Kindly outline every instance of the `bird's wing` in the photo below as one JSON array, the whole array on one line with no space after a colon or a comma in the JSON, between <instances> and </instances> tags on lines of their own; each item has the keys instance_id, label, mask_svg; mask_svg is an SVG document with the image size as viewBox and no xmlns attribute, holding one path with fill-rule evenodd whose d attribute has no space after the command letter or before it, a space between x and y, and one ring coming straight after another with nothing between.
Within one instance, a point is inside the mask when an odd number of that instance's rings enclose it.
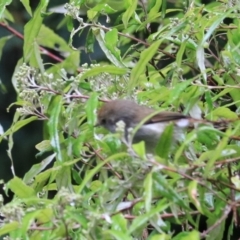
<instances>
[{"instance_id":1,"label":"bird's wing","mask_svg":"<svg viewBox=\"0 0 240 240\"><path fill-rule=\"evenodd\" d=\"M174 112L162 112L158 113L151 118L147 123L165 122L167 122L176 121L181 119L185 119L189 118L189 117L180 113Z\"/></svg>"}]
</instances>

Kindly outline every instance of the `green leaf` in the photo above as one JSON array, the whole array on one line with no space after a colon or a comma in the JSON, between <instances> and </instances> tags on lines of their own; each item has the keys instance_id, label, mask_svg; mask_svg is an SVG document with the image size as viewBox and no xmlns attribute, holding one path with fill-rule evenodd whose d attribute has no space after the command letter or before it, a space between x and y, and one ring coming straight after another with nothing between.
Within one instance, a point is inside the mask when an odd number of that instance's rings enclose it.
<instances>
[{"instance_id":1,"label":"green leaf","mask_svg":"<svg viewBox=\"0 0 240 240\"><path fill-rule=\"evenodd\" d=\"M43 20L42 13L43 12L46 10L49 0L41 0L37 8L34 13L33 18L31 18L29 22L25 25L24 30L24 44L23 48L24 56L24 61L27 62L28 62L31 57L33 50L33 44L36 39L42 25Z\"/></svg>"},{"instance_id":2,"label":"green leaf","mask_svg":"<svg viewBox=\"0 0 240 240\"><path fill-rule=\"evenodd\" d=\"M132 238L124 232L115 230L108 230L104 233L106 233L114 237L114 239L119 240L124 240L122 239L127 240L131 240Z\"/></svg>"},{"instance_id":3,"label":"green leaf","mask_svg":"<svg viewBox=\"0 0 240 240\"><path fill-rule=\"evenodd\" d=\"M122 213L119 213L113 216L112 217L112 221L113 223L112 228L119 231L124 232L126 233L128 228L128 224L127 220L123 215Z\"/></svg>"},{"instance_id":4,"label":"green leaf","mask_svg":"<svg viewBox=\"0 0 240 240\"><path fill-rule=\"evenodd\" d=\"M105 55L112 63L118 67L125 67L124 63L119 58L119 54L116 55L116 53L112 54L113 53L109 50L107 45L105 41L105 33L102 29L96 28L92 28L93 33L95 36L102 50L105 54Z\"/></svg>"},{"instance_id":5,"label":"green leaf","mask_svg":"<svg viewBox=\"0 0 240 240\"><path fill-rule=\"evenodd\" d=\"M167 4L167 0L163 0L162 7L161 16L163 20L167 11L168 12L167 10L166 12Z\"/></svg>"},{"instance_id":6,"label":"green leaf","mask_svg":"<svg viewBox=\"0 0 240 240\"><path fill-rule=\"evenodd\" d=\"M112 14L116 12L116 10L111 7L106 3L102 3L104 4L98 4L94 7L87 11L87 15L90 21L91 20L92 20L100 14Z\"/></svg>"},{"instance_id":7,"label":"green leaf","mask_svg":"<svg viewBox=\"0 0 240 240\"><path fill-rule=\"evenodd\" d=\"M12 36L8 36L0 38L0 61L1 59L3 48L8 40L12 38Z\"/></svg>"},{"instance_id":8,"label":"green leaf","mask_svg":"<svg viewBox=\"0 0 240 240\"><path fill-rule=\"evenodd\" d=\"M47 69L47 73L48 73L54 74L52 73L60 74L58 73L62 70L60 69L65 69L67 71L71 73L76 71L78 69L80 60L80 51L71 51L67 58L61 62L54 65L51 68Z\"/></svg>"},{"instance_id":9,"label":"green leaf","mask_svg":"<svg viewBox=\"0 0 240 240\"><path fill-rule=\"evenodd\" d=\"M179 68L182 66L182 58L188 42L187 40L186 40L182 42L180 46L180 50L179 48L176 58L176 61Z\"/></svg>"},{"instance_id":10,"label":"green leaf","mask_svg":"<svg viewBox=\"0 0 240 240\"><path fill-rule=\"evenodd\" d=\"M43 140L43 141L39 143L35 146L38 151L43 152L51 150L52 148L49 140Z\"/></svg>"},{"instance_id":11,"label":"green leaf","mask_svg":"<svg viewBox=\"0 0 240 240\"><path fill-rule=\"evenodd\" d=\"M31 116L33 117L30 117L26 119L17 121L14 123L13 124L5 133L2 134L4 135L0 135L0 141L1 143L2 139L11 134L12 134L20 129L31 122L37 120L37 117L35 116Z\"/></svg>"},{"instance_id":12,"label":"green leaf","mask_svg":"<svg viewBox=\"0 0 240 240\"><path fill-rule=\"evenodd\" d=\"M198 231L194 230L190 232L183 232L178 234L178 235L171 239L174 240L200 240L201 238L200 233Z\"/></svg>"},{"instance_id":13,"label":"green leaf","mask_svg":"<svg viewBox=\"0 0 240 240\"><path fill-rule=\"evenodd\" d=\"M80 82L79 84L79 88L81 88L90 92L92 91L90 83L86 82Z\"/></svg>"},{"instance_id":14,"label":"green leaf","mask_svg":"<svg viewBox=\"0 0 240 240\"><path fill-rule=\"evenodd\" d=\"M158 202L149 212L142 214L141 215L136 217L132 222L129 228L128 229L128 233L131 234L135 231L142 229L146 226L150 219L158 214L159 214L166 209L169 205L169 203L166 203L165 199L162 199L164 200Z\"/></svg>"},{"instance_id":15,"label":"green leaf","mask_svg":"<svg viewBox=\"0 0 240 240\"><path fill-rule=\"evenodd\" d=\"M205 34L198 47L197 50L196 59L197 57L197 63L200 69L202 74L203 74L204 79L205 83L207 79L205 64L204 65L205 58L204 49L204 45L209 38L222 21L232 12L232 8L225 13L221 14L221 16L218 15L212 18L211 20L211 24L206 34Z\"/></svg>"},{"instance_id":16,"label":"green leaf","mask_svg":"<svg viewBox=\"0 0 240 240\"><path fill-rule=\"evenodd\" d=\"M177 101L178 101L179 104L179 99L184 90L191 84L192 80L193 79L189 79L179 83L176 83L170 93L170 96L168 96L168 100L166 105L168 105L173 103Z\"/></svg>"},{"instance_id":17,"label":"green leaf","mask_svg":"<svg viewBox=\"0 0 240 240\"><path fill-rule=\"evenodd\" d=\"M171 240L171 236L164 233L160 234L151 235L149 240Z\"/></svg>"},{"instance_id":18,"label":"green leaf","mask_svg":"<svg viewBox=\"0 0 240 240\"><path fill-rule=\"evenodd\" d=\"M143 188L144 186L144 196L145 208L146 212L149 212L151 210L152 196L152 186L153 182L152 177L152 172L148 173L148 174L146 178L145 177Z\"/></svg>"},{"instance_id":19,"label":"green leaf","mask_svg":"<svg viewBox=\"0 0 240 240\"><path fill-rule=\"evenodd\" d=\"M98 16L99 13L97 13L99 12L91 9L87 11L87 15L88 19L93 20L94 20L94 18Z\"/></svg>"},{"instance_id":20,"label":"green leaf","mask_svg":"<svg viewBox=\"0 0 240 240\"><path fill-rule=\"evenodd\" d=\"M86 215L84 214L79 214L79 212L75 211L73 212L68 212L68 216L69 216L80 224L82 229L86 229L88 228L88 224L89 222ZM80 236L79 234L78 236Z\"/></svg>"},{"instance_id":21,"label":"green leaf","mask_svg":"<svg viewBox=\"0 0 240 240\"><path fill-rule=\"evenodd\" d=\"M101 181L97 180L93 181L92 181L90 185L90 189L95 192L99 190L100 190L103 185L103 183Z\"/></svg>"},{"instance_id":22,"label":"green leaf","mask_svg":"<svg viewBox=\"0 0 240 240\"><path fill-rule=\"evenodd\" d=\"M211 176L211 169L216 161L217 161L222 154L222 152L228 143L229 139L226 135L225 137L223 137L221 141L219 143L215 150L214 154L208 161L206 166L204 170L204 177L207 178L210 174ZM228 132L227 130L226 134L227 136L227 132Z\"/></svg>"},{"instance_id":23,"label":"green leaf","mask_svg":"<svg viewBox=\"0 0 240 240\"><path fill-rule=\"evenodd\" d=\"M37 175L36 176L32 185L33 186L40 186L38 185L42 186L42 184L46 182L48 179L49 181L49 179L51 175L53 171L54 173L54 169L50 168L52 169L48 169L42 172ZM46 187L47 190L49 190L48 185Z\"/></svg>"},{"instance_id":24,"label":"green leaf","mask_svg":"<svg viewBox=\"0 0 240 240\"><path fill-rule=\"evenodd\" d=\"M26 185L20 178L16 177L12 178L7 184L8 188L11 189L11 190L14 194L20 198L26 198L30 197L35 196L35 192L34 189Z\"/></svg>"},{"instance_id":25,"label":"green leaf","mask_svg":"<svg viewBox=\"0 0 240 240\"><path fill-rule=\"evenodd\" d=\"M201 70L201 74L202 73L204 78L204 82L206 82L207 78L206 72L205 61L204 47L201 45L199 45L197 49L196 56L197 63L200 70Z\"/></svg>"},{"instance_id":26,"label":"green leaf","mask_svg":"<svg viewBox=\"0 0 240 240\"><path fill-rule=\"evenodd\" d=\"M88 53L92 53L94 52L94 48L95 38L93 33L91 29L88 31L86 42L85 48L86 46L86 52Z\"/></svg>"},{"instance_id":27,"label":"green leaf","mask_svg":"<svg viewBox=\"0 0 240 240\"><path fill-rule=\"evenodd\" d=\"M94 92L95 93L92 93L86 104L86 108L87 118L88 123L91 129L92 127L92 130L97 120L96 119L96 111L98 104L98 94Z\"/></svg>"},{"instance_id":28,"label":"green leaf","mask_svg":"<svg viewBox=\"0 0 240 240\"><path fill-rule=\"evenodd\" d=\"M206 103L208 104L208 107L210 111L213 109L213 103L211 95L209 91L206 91L205 94Z\"/></svg>"},{"instance_id":29,"label":"green leaf","mask_svg":"<svg viewBox=\"0 0 240 240\"><path fill-rule=\"evenodd\" d=\"M147 15L148 18L150 19L155 15L158 13L159 13L160 7L161 9L162 1L163 0L156 0L155 3L155 4L151 9Z\"/></svg>"},{"instance_id":30,"label":"green leaf","mask_svg":"<svg viewBox=\"0 0 240 240\"><path fill-rule=\"evenodd\" d=\"M10 233L18 229L19 229L20 225L20 223L15 221L12 222L3 224L0 229L0 236L2 236L6 234Z\"/></svg>"},{"instance_id":31,"label":"green leaf","mask_svg":"<svg viewBox=\"0 0 240 240\"><path fill-rule=\"evenodd\" d=\"M217 108L211 112L211 116L213 117L213 120L216 120L224 118L225 119L229 119L233 120L236 119L236 120L238 119L238 115L234 112L229 109L230 108L223 107L219 107Z\"/></svg>"},{"instance_id":32,"label":"green leaf","mask_svg":"<svg viewBox=\"0 0 240 240\"><path fill-rule=\"evenodd\" d=\"M98 66L90 69L81 75L80 80L86 79L86 78L98 75L104 72L107 73L117 75L122 75L126 74L127 70L126 68L121 68L114 66L110 65L107 65L103 66Z\"/></svg>"},{"instance_id":33,"label":"green leaf","mask_svg":"<svg viewBox=\"0 0 240 240\"><path fill-rule=\"evenodd\" d=\"M240 190L240 181L239 176L233 176L235 177L231 177L231 181L238 190Z\"/></svg>"},{"instance_id":34,"label":"green leaf","mask_svg":"<svg viewBox=\"0 0 240 240\"><path fill-rule=\"evenodd\" d=\"M170 185L168 180L163 175L158 173L154 173L153 176L154 181L153 183L155 190L156 193L157 191L159 195L166 198L169 204L171 203L175 203L182 207L184 209L189 210L189 207L181 195L181 193L178 193L174 187Z\"/></svg>"},{"instance_id":35,"label":"green leaf","mask_svg":"<svg viewBox=\"0 0 240 240\"><path fill-rule=\"evenodd\" d=\"M64 166L59 170L57 171L56 180L57 189L60 190L61 188L65 188L72 192L73 190L73 189L71 181L71 170L70 166ZM55 176L55 174L53 178L54 180Z\"/></svg>"},{"instance_id":36,"label":"green leaf","mask_svg":"<svg viewBox=\"0 0 240 240\"><path fill-rule=\"evenodd\" d=\"M65 40L64 38L63 38L51 29L43 24L40 27L39 33L38 34L36 38L39 45L56 50L64 52L62 51L64 51L67 53L71 52L75 52L76 51L71 49L69 45Z\"/></svg>"},{"instance_id":37,"label":"green leaf","mask_svg":"<svg viewBox=\"0 0 240 240\"><path fill-rule=\"evenodd\" d=\"M44 70L43 59L42 60L41 55L40 46L35 42L37 41L34 41L33 46L33 53L31 57L30 58L31 66L39 69L42 74L44 74L45 68Z\"/></svg>"},{"instance_id":38,"label":"green leaf","mask_svg":"<svg viewBox=\"0 0 240 240\"><path fill-rule=\"evenodd\" d=\"M77 138L73 140L73 154L74 152L75 156L80 157L82 149L82 147L84 143L86 136L85 134L80 134Z\"/></svg>"},{"instance_id":39,"label":"green leaf","mask_svg":"<svg viewBox=\"0 0 240 240\"><path fill-rule=\"evenodd\" d=\"M56 96L54 97L53 97L49 105L48 113L50 117L47 126L48 124L48 128L50 137L51 145L55 151L57 155L57 160L61 162L63 161L63 157L61 152L60 143L60 138L58 130L59 126L59 120L61 112L62 106L62 96Z\"/></svg>"},{"instance_id":40,"label":"green leaf","mask_svg":"<svg viewBox=\"0 0 240 240\"><path fill-rule=\"evenodd\" d=\"M118 33L117 29L113 28L113 29L107 32L105 36L105 40L107 49L113 54L116 58L117 59L121 62L122 62L121 55L120 56L120 51L117 47L118 41Z\"/></svg>"},{"instance_id":41,"label":"green leaf","mask_svg":"<svg viewBox=\"0 0 240 240\"><path fill-rule=\"evenodd\" d=\"M123 14L122 19L125 29L129 26L128 25L129 20L134 14L137 7L138 1L136 0L129 0L127 1L128 3L126 7L126 11Z\"/></svg>"},{"instance_id":42,"label":"green leaf","mask_svg":"<svg viewBox=\"0 0 240 240\"><path fill-rule=\"evenodd\" d=\"M155 149L157 155L163 158L163 159L167 159L171 148L173 144L174 138L173 140L174 125L171 123L166 126L159 140Z\"/></svg>"},{"instance_id":43,"label":"green leaf","mask_svg":"<svg viewBox=\"0 0 240 240\"><path fill-rule=\"evenodd\" d=\"M114 28L112 29L106 33L105 38L106 43L109 45L116 46L118 42L118 32L116 28Z\"/></svg>"},{"instance_id":44,"label":"green leaf","mask_svg":"<svg viewBox=\"0 0 240 240\"><path fill-rule=\"evenodd\" d=\"M227 238L223 238L225 229L227 222L226 224L226 219L222 219L209 233L208 231L208 234L206 238L206 240L220 240L225 239ZM215 218L211 218L207 220L207 228L211 228L211 226L215 225L217 220L218 220L222 217L219 213L217 217L217 214Z\"/></svg>"},{"instance_id":45,"label":"green leaf","mask_svg":"<svg viewBox=\"0 0 240 240\"><path fill-rule=\"evenodd\" d=\"M198 187L198 182L194 180L195 181L191 181L188 186L188 193L190 198L195 206L199 212L203 214L203 212L200 202L198 198L198 190L197 185Z\"/></svg>"},{"instance_id":46,"label":"green leaf","mask_svg":"<svg viewBox=\"0 0 240 240\"><path fill-rule=\"evenodd\" d=\"M218 25L221 24L224 19L230 15L230 14L233 10L234 9L229 9L227 12L223 13L220 14L222 15L217 15L211 19L211 24L207 32L202 40L200 45L203 46L204 44L209 38L215 30L216 29L220 26Z\"/></svg>"},{"instance_id":47,"label":"green leaf","mask_svg":"<svg viewBox=\"0 0 240 240\"><path fill-rule=\"evenodd\" d=\"M29 15L32 16L32 12L31 9L29 2L29 0L20 0L25 8Z\"/></svg>"},{"instance_id":48,"label":"green leaf","mask_svg":"<svg viewBox=\"0 0 240 240\"><path fill-rule=\"evenodd\" d=\"M36 218L38 221L38 222L42 223L46 223L52 220L54 213L54 209L53 209L49 207L48 208L42 209L38 211L37 210L37 214ZM49 203L51 204L54 202Z\"/></svg>"},{"instance_id":49,"label":"green leaf","mask_svg":"<svg viewBox=\"0 0 240 240\"><path fill-rule=\"evenodd\" d=\"M239 99L240 101L239 89L232 89L229 94L230 94L233 99L236 103L235 103L237 107L240 107L240 104ZM226 84L232 85L235 86L236 84L235 78L234 80L231 76L231 74L230 76L227 72L225 75L224 73L224 79L226 80Z\"/></svg>"},{"instance_id":50,"label":"green leaf","mask_svg":"<svg viewBox=\"0 0 240 240\"><path fill-rule=\"evenodd\" d=\"M40 162L42 163L34 164L31 168L25 175L23 181L27 184L29 184L31 181L33 179L43 170L54 160L55 156L55 154L53 154L47 157L43 160Z\"/></svg>"},{"instance_id":51,"label":"green leaf","mask_svg":"<svg viewBox=\"0 0 240 240\"><path fill-rule=\"evenodd\" d=\"M200 127L197 132L197 137L198 141L204 144L209 148L211 149L213 147L214 149L219 141L219 131L214 129L210 127L204 127L202 128Z\"/></svg>"},{"instance_id":52,"label":"green leaf","mask_svg":"<svg viewBox=\"0 0 240 240\"><path fill-rule=\"evenodd\" d=\"M12 14L13 13L10 13L6 8L3 14L3 18L6 18L4 19L11 21L9 22L14 22L14 18Z\"/></svg>"},{"instance_id":53,"label":"green leaf","mask_svg":"<svg viewBox=\"0 0 240 240\"><path fill-rule=\"evenodd\" d=\"M98 4L93 8L91 9L98 11L102 13L111 14L115 13L116 11L116 10L112 8L112 7L105 3L101 3L103 4Z\"/></svg>"},{"instance_id":54,"label":"green leaf","mask_svg":"<svg viewBox=\"0 0 240 240\"><path fill-rule=\"evenodd\" d=\"M145 158L146 151L145 148L145 143L142 141L138 143L136 143L132 145L133 149L140 157Z\"/></svg>"},{"instance_id":55,"label":"green leaf","mask_svg":"<svg viewBox=\"0 0 240 240\"><path fill-rule=\"evenodd\" d=\"M156 53L163 39L162 39L155 42L149 47L143 51L141 52L139 61L138 61L136 65L132 70L130 77L130 79L128 85L128 91L130 92L138 83L139 78L141 74L143 74L148 63Z\"/></svg>"},{"instance_id":56,"label":"green leaf","mask_svg":"<svg viewBox=\"0 0 240 240\"><path fill-rule=\"evenodd\" d=\"M31 225L35 220L36 216L38 215L41 210L35 210L35 211L27 213L25 215L22 220L21 225L21 229L22 235L26 236L27 234L27 232L31 226Z\"/></svg>"},{"instance_id":57,"label":"green leaf","mask_svg":"<svg viewBox=\"0 0 240 240\"><path fill-rule=\"evenodd\" d=\"M7 5L8 5L13 1L11 0L1 0L0 3L0 19L2 19L2 17Z\"/></svg>"}]
</instances>

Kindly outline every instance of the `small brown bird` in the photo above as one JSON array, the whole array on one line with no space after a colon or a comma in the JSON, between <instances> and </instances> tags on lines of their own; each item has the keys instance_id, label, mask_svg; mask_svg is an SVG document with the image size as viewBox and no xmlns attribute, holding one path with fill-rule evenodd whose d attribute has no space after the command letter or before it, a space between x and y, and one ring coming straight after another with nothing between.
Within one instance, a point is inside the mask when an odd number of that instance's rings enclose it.
<instances>
[{"instance_id":1,"label":"small brown bird","mask_svg":"<svg viewBox=\"0 0 240 240\"><path fill-rule=\"evenodd\" d=\"M157 112L153 109L143 106L141 106L130 100L116 100L105 103L98 112L98 121L97 125L101 126L114 133L116 130L116 122L123 121L125 124L125 137L128 142L128 128L135 128L140 122L146 118L151 115L150 119L146 120L136 133L133 138L133 143L144 141L147 149L151 149L155 148L158 141L166 126L171 122L174 124L174 138L178 138L179 132L181 132L181 128L189 126L193 119L180 113L172 112Z\"/></svg>"}]
</instances>

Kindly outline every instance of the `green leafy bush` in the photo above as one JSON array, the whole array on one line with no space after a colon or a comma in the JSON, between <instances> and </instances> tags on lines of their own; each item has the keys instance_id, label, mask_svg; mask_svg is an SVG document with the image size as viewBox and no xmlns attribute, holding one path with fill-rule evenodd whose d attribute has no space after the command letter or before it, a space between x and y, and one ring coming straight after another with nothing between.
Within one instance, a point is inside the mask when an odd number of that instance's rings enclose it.
<instances>
[{"instance_id":1,"label":"green leafy bush","mask_svg":"<svg viewBox=\"0 0 240 240\"><path fill-rule=\"evenodd\" d=\"M129 0L121 1L73 1L65 4L65 13L59 27L65 26L69 31L69 43L43 23L53 9L48 9L48 0L41 0L33 14L28 1L21 1L31 17L24 27L24 38L23 57L18 62L12 80L18 94L17 101L11 105L18 105L11 127L0 136L0 141L8 141L8 153L12 163L13 134L32 121L44 121L43 140L36 147L40 156L46 156L41 162L32 166L22 179L15 176L5 184L6 193L11 190L14 194L13 201L0 205L3 218L1 222L0 235L7 235L6 239L162 239L231 239L234 224L238 226L240 185L239 176L239 127L238 116L240 100L239 87L240 77L239 38L240 26L238 14L239 8L238 4L230 1L220 1L203 5L197 1L177 1L173 4L158 0L144 1ZM141 104L160 110L181 111L196 118L202 117L209 120L223 123L216 126L204 124L186 132L184 141L171 148L171 140L166 131L156 155L146 154L142 142L129 149L121 142L119 134L111 134L100 128L95 127L97 110L106 99L130 98ZM2 1L0 26L16 34L8 24L13 18L10 12L5 7L13 1ZM104 60L93 59L91 64L80 62L81 48L88 54L96 51L98 45L104 55ZM56 64L47 64L44 54L56 60ZM9 38L4 36L0 41L1 50ZM200 224L206 218L206 229L202 230ZM183 232L175 232L174 227L180 225ZM51 48L58 52L59 56L52 54ZM75 43L74 39L81 43L80 48ZM227 217L231 223L226 227ZM83 39L83 35L87 30L87 37ZM61 5L54 9L59 10Z\"/></svg>"}]
</instances>

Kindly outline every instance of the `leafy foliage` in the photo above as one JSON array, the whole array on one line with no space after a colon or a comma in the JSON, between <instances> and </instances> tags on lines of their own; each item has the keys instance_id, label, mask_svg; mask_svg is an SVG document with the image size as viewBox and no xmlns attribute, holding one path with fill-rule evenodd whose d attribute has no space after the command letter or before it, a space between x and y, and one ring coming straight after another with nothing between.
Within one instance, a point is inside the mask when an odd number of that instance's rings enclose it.
<instances>
[{"instance_id":1,"label":"leafy foliage","mask_svg":"<svg viewBox=\"0 0 240 240\"><path fill-rule=\"evenodd\" d=\"M230 239L234 225L239 225L239 193L240 189L239 170L239 127L238 116L240 100L239 87L240 78L239 37L240 25L238 16L239 4L235 1L217 1L205 5L192 1L175 1L174 5L159 0L141 1L131 0L119 2L113 0L89 1L85 0L66 3L64 17L60 25L69 28L69 43L43 23L51 11L48 7L49 1L41 0L35 10L31 9L28 1L21 1L29 14L33 12L24 28L24 43L22 59L18 63L12 80L19 97L14 104L18 107L11 127L0 136L0 141L8 141L8 153L13 166L14 159L12 159L13 134L30 122L38 120L44 121L44 138L36 147L39 151L39 156L45 156L41 162L32 166L22 179L17 177L12 169L14 176L9 182L5 183L6 192L11 190L14 194L13 200L7 204L1 204L2 221L0 231L1 236L7 234L10 239L165 239ZM132 146L125 146L121 141L121 133L111 134L95 126L97 109L104 100L130 97L140 104L147 105L160 110L183 111L195 118L202 118L219 122L217 125L201 124L185 133L184 139L178 144L171 144L172 125L166 128L155 155L146 154L143 142ZM81 62L79 47L74 39L84 41L82 47L89 54L99 47L105 57L102 61L94 59L91 64ZM5 8L13 1L1 1L0 26L16 33L7 23L12 19L11 13ZM52 65L46 63L44 54L58 62ZM0 38L1 51L9 37ZM183 232L179 233L173 230L176 225L181 226ZM202 219L206 219L206 226L203 230L201 225ZM83 33L87 31L87 39L82 39ZM228 228L225 221L229 218L231 222ZM57 56L52 53L53 49L60 54Z\"/></svg>"}]
</instances>

